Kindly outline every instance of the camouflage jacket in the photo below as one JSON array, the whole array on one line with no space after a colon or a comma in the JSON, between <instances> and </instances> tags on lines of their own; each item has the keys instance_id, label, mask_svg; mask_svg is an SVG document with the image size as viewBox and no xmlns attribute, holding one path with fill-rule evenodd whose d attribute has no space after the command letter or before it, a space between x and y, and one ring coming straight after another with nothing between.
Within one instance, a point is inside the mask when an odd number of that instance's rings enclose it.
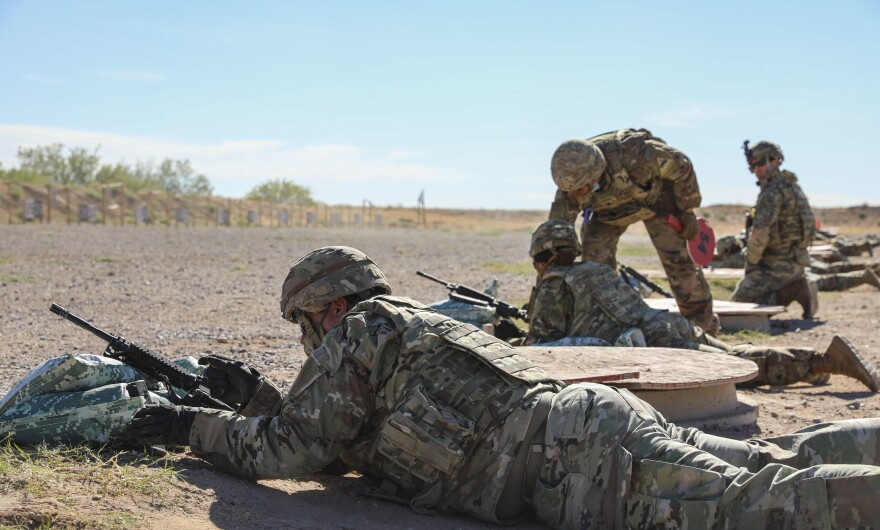
<instances>
[{"instance_id":1,"label":"camouflage jacket","mask_svg":"<svg viewBox=\"0 0 880 530\"><path fill-rule=\"evenodd\" d=\"M222 411L205 411L197 414L190 437L191 448L197 455L237 475L249 478L290 478L317 471L338 457L362 474L382 480L382 489L409 499L413 508L436 508L465 512L492 522L516 452L521 446L535 406L543 393L560 389L561 384L548 378L544 372L519 355L509 345L473 327L437 313L410 299L382 295L357 304L327 336L307 360L288 393L277 417L245 417Z\"/></svg>"},{"instance_id":2,"label":"camouflage jacket","mask_svg":"<svg viewBox=\"0 0 880 530\"><path fill-rule=\"evenodd\" d=\"M628 285L607 265L593 262L583 262L570 266L553 266L544 272L533 291L529 306L529 330L527 344L552 341L565 337L597 337L612 343L626 330L636 327L656 316L660 311L651 309L639 296L633 288Z\"/></svg>"},{"instance_id":3,"label":"camouflage jacket","mask_svg":"<svg viewBox=\"0 0 880 530\"><path fill-rule=\"evenodd\" d=\"M577 198L558 189L548 218L565 220L574 223L578 214L588 208L592 211L596 220L623 226L661 214L674 214L693 209L700 205L701 197L695 173L688 157L645 130L624 129L595 137L588 140L599 146L606 160L606 168L599 182L599 190Z\"/></svg>"},{"instance_id":4,"label":"camouflage jacket","mask_svg":"<svg viewBox=\"0 0 880 530\"><path fill-rule=\"evenodd\" d=\"M809 265L809 255L806 249L811 243L816 231L815 220L808 201L797 182L795 174L788 171L780 171L776 173L768 173L767 179L762 183L755 210L755 216L748 236L746 257L748 264L755 265L761 262L795 261L804 266Z\"/></svg>"}]
</instances>

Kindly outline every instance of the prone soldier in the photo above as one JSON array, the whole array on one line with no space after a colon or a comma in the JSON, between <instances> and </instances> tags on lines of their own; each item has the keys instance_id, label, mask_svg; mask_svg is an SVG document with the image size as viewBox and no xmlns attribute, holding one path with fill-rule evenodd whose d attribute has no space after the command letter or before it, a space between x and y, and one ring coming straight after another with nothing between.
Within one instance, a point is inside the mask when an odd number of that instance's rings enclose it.
<instances>
[{"instance_id":1,"label":"prone soldier","mask_svg":"<svg viewBox=\"0 0 880 530\"><path fill-rule=\"evenodd\" d=\"M852 345L842 337L834 338L825 353L820 354L811 348L789 347L785 348L744 345L731 346L710 336L677 314L650 308L641 297L606 265L589 262L573 263L580 247L575 230L568 222L552 220L540 225L532 235L530 253L538 277L529 304L529 330L525 344L547 343L567 337L596 337L615 344L621 336L632 337L634 328L643 342L633 345L690 349L726 353L755 362L760 370L758 376L745 385L787 385L804 381L825 382L830 374L840 374L855 378L875 392L880 386L880 380L875 370L866 364Z\"/></svg>"},{"instance_id":2,"label":"prone soldier","mask_svg":"<svg viewBox=\"0 0 880 530\"><path fill-rule=\"evenodd\" d=\"M172 406L144 408L131 423L131 432L143 443L189 444L196 455L236 475L250 479L293 478L317 471L337 457L379 486L384 495L404 499L417 511L450 510L497 522L527 515L553 528L690 526L763 528L809 524L838 527L880 524L880 466L875 468L880 420L831 423L778 439L746 442L725 439L667 424L661 415L628 391L597 384L561 385L503 342L475 328L438 314L414 300L393 296L385 276L368 256L351 247L326 247L312 251L294 264L282 286L281 316L300 327L307 359L286 397L268 385L254 386L252 371L225 364L208 367L229 378L223 392L241 380L251 380L241 398L259 399L257 392L268 391L264 415L248 417L228 411ZM810 458L819 458L823 465L811 466Z\"/></svg>"}]
</instances>

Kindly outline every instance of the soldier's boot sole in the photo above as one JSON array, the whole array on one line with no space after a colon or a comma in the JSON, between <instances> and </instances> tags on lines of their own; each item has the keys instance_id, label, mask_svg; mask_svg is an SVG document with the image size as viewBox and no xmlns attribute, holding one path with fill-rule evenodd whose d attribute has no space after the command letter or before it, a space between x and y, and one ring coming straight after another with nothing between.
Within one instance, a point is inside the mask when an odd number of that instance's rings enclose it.
<instances>
[{"instance_id":1,"label":"soldier's boot sole","mask_svg":"<svg viewBox=\"0 0 880 530\"><path fill-rule=\"evenodd\" d=\"M809 377L808 382L813 385L817 386L824 385L828 383L830 379L830 373L819 373Z\"/></svg>"},{"instance_id":2,"label":"soldier's boot sole","mask_svg":"<svg viewBox=\"0 0 880 530\"><path fill-rule=\"evenodd\" d=\"M874 271L870 268L866 268L863 275L863 279L864 283L872 286L876 288L876 289L880 289L880 279Z\"/></svg>"},{"instance_id":3,"label":"soldier's boot sole","mask_svg":"<svg viewBox=\"0 0 880 530\"><path fill-rule=\"evenodd\" d=\"M871 366L863 360L856 349L849 340L839 335L835 335L825 354L829 361L834 368L832 373L850 376L860 381L873 392L877 392L880 387L880 376L875 368Z\"/></svg>"}]
</instances>

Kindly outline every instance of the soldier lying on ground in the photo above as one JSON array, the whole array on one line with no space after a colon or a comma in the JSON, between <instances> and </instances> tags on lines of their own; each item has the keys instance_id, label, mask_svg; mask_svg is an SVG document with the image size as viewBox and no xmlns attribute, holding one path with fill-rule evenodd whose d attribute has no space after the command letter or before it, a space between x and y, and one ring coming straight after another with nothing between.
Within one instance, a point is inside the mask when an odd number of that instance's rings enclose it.
<instances>
[{"instance_id":1,"label":"soldier lying on ground","mask_svg":"<svg viewBox=\"0 0 880 530\"><path fill-rule=\"evenodd\" d=\"M701 196L695 172L689 158L646 130L622 129L585 140L575 139L564 142L556 149L551 161L551 174L558 189L548 218L565 220L573 224L579 215L583 213L584 222L582 226L582 260L604 263L615 268L618 241L629 225L642 221L650 236L666 274L681 314L713 335L717 334L717 317L713 312L711 292L700 268L695 266L688 254L686 242L697 234L698 227L694 209L700 206ZM669 214L681 220L683 228L679 233L665 221Z\"/></svg>"},{"instance_id":2,"label":"soldier lying on ground","mask_svg":"<svg viewBox=\"0 0 880 530\"><path fill-rule=\"evenodd\" d=\"M835 337L825 353L820 354L811 348L797 348L761 347L749 345L730 346L708 335L679 315L663 310L653 309L607 265L589 262L574 263L580 247L572 224L562 221L547 221L538 227L532 235L530 251L538 276L529 304L529 329L526 344L546 343L567 337L597 337L612 343L633 328L637 328L643 337L645 346L693 349L726 353L754 361L759 367L759 376L744 385L786 385L804 381L825 382L828 374L838 374L856 378L873 391L878 391L880 380L874 370L866 365L849 342L841 337Z\"/></svg>"},{"instance_id":3,"label":"soldier lying on ground","mask_svg":"<svg viewBox=\"0 0 880 530\"><path fill-rule=\"evenodd\" d=\"M860 264L845 262L827 263L811 258L809 268L805 274L808 282L815 282L819 291L844 291L862 285L870 285L880 290L880 279L873 269L880 267L878 263ZM743 251L746 247L744 234L723 236L716 243L716 251L711 266L721 268L744 268L746 259Z\"/></svg>"},{"instance_id":4,"label":"soldier lying on ground","mask_svg":"<svg viewBox=\"0 0 880 530\"><path fill-rule=\"evenodd\" d=\"M474 327L439 314L410 299L391 296L391 288L376 264L362 252L348 247L324 247L308 254L294 264L282 286L281 316L300 326L307 359L286 397L248 368L206 359L216 386L231 391L252 411L262 407L264 416L251 417L216 410L169 406L144 408L131 423L131 431L142 443L190 445L196 455L233 474L250 479L291 478L311 474L338 457L378 487L384 498L403 498L417 511L446 510L466 513L488 521L507 521L522 514L555 528L741 527L745 528L880 525L880 470L878 466L880 420L859 420L818 425L790 436L744 442L730 440L667 424L662 416L628 391L597 384L561 385L506 344Z\"/></svg>"}]
</instances>

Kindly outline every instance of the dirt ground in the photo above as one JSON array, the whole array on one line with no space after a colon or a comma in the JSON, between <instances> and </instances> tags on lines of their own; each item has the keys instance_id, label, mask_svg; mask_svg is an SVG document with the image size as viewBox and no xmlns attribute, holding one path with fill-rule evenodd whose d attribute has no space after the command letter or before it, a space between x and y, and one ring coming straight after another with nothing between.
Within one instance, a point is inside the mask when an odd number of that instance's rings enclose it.
<instances>
[{"instance_id":1,"label":"dirt ground","mask_svg":"<svg viewBox=\"0 0 880 530\"><path fill-rule=\"evenodd\" d=\"M526 265L529 234L524 231L479 235L417 230L256 229L39 225L0 226L0 396L41 361L68 352L100 353L104 343L48 311L49 305L56 302L101 327L172 357L217 353L244 360L284 387L291 384L304 357L296 329L279 317L280 285L294 259L317 247L332 244L352 245L366 252L384 269L397 294L428 302L446 298L446 289L413 274L421 269L448 280L482 287L494 276L500 281L500 297L517 304L526 301L534 279ZM318 475L301 480L246 482L216 471L186 455L173 464L179 475L161 495L110 498L94 495L75 503L84 522L111 509L128 512L132 526L159 528L485 528L492 527L464 517L417 515L405 507L356 495L356 476L333 477ZM852 380L833 375L829 385L755 389L742 391L761 405L757 427L722 433L739 438L781 434L825 420L880 416L880 399ZM810 346L823 351L835 333L849 337L872 362L880 363L880 346L876 331L880 322L880 292L865 286L843 293L821 293L819 319L802 321L797 306L774 318L771 336L761 339L762 344ZM31 513L31 522L62 509L58 501L16 489L0 488L0 525ZM651 252L635 253L626 259L629 266L657 269L660 265ZM622 246L651 248L643 232L625 236ZM520 264L508 271L497 263ZM70 519L71 527L89 526Z\"/></svg>"}]
</instances>

